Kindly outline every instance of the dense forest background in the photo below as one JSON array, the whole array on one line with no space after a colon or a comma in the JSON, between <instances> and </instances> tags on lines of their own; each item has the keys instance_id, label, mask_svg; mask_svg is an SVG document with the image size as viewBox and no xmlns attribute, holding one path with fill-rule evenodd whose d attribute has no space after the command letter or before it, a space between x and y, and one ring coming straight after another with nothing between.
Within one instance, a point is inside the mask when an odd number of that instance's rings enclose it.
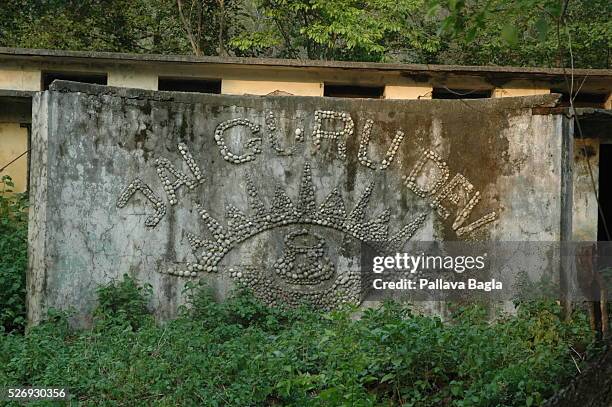
<instances>
[{"instance_id":1,"label":"dense forest background","mask_svg":"<svg viewBox=\"0 0 612 407\"><path fill-rule=\"evenodd\" d=\"M612 2L606 0L341 0L2 0L0 8L0 46L118 52L297 58L418 63L568 67L609 68L612 31Z\"/></svg>"}]
</instances>

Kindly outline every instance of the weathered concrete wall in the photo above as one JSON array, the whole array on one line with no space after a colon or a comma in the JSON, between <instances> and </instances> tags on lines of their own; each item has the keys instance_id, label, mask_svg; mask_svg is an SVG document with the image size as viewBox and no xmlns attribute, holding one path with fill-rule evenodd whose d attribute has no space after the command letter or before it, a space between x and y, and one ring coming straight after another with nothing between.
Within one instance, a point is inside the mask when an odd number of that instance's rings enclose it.
<instances>
[{"instance_id":1,"label":"weathered concrete wall","mask_svg":"<svg viewBox=\"0 0 612 407\"><path fill-rule=\"evenodd\" d=\"M597 241L598 227L598 206L596 193L599 187L599 140L591 139L576 139L574 147L573 195L573 235L572 240L581 241Z\"/></svg>"},{"instance_id":2,"label":"weathered concrete wall","mask_svg":"<svg viewBox=\"0 0 612 407\"><path fill-rule=\"evenodd\" d=\"M233 79L223 79L222 84L221 93L231 95L265 95L277 91L282 91L293 95L306 96L323 96L323 82L299 82L287 81L255 80Z\"/></svg>"},{"instance_id":3,"label":"weathered concrete wall","mask_svg":"<svg viewBox=\"0 0 612 407\"><path fill-rule=\"evenodd\" d=\"M16 90L21 91L40 91L42 86L41 75L41 71L39 70L28 67L17 66L10 69L4 67L0 68L0 89Z\"/></svg>"},{"instance_id":4,"label":"weathered concrete wall","mask_svg":"<svg viewBox=\"0 0 612 407\"><path fill-rule=\"evenodd\" d=\"M550 89L543 84L535 82L527 81L512 81L503 85L503 87L495 88L492 93L492 97L507 97L530 96L544 94L550 94Z\"/></svg>"},{"instance_id":5,"label":"weathered concrete wall","mask_svg":"<svg viewBox=\"0 0 612 407\"><path fill-rule=\"evenodd\" d=\"M384 99L431 99L433 88L430 86L423 86L425 85L417 86L416 85L410 86L404 86L386 85L384 92Z\"/></svg>"},{"instance_id":6,"label":"weathered concrete wall","mask_svg":"<svg viewBox=\"0 0 612 407\"><path fill-rule=\"evenodd\" d=\"M27 175L28 159L27 154L21 155L28 150L28 135L27 128L23 127L18 123L0 123L0 140L2 140L2 147L0 150L0 168L5 166L20 156L22 156L7 167L4 171L0 173L0 176L9 175L12 179L15 185L13 189L14 192L24 192L27 188Z\"/></svg>"},{"instance_id":7,"label":"weathered concrete wall","mask_svg":"<svg viewBox=\"0 0 612 407\"><path fill-rule=\"evenodd\" d=\"M159 318L172 317L183 300L181 292L188 279L208 277L222 295L237 280L256 287L263 300L295 302L305 297L322 306L332 306L337 300L360 300L355 288L355 270L359 265L359 241L503 240L558 241L560 237L561 199L561 118L553 115L532 115L531 106L553 104L555 96L458 101L400 101L306 97L229 96L142 91L56 81L51 90L35 96L33 112L32 201L30 232L30 265L28 275L28 310L30 322L37 322L47 307L76 308L76 323L88 323L97 285L128 273L154 286L154 307Z\"/></svg>"}]
</instances>

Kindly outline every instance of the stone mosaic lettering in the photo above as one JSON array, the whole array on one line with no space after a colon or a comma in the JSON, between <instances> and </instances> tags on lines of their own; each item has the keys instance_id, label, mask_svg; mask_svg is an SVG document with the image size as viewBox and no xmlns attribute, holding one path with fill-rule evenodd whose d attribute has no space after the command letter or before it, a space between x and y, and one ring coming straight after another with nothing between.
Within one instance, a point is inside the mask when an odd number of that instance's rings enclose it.
<instances>
[{"instance_id":1,"label":"stone mosaic lettering","mask_svg":"<svg viewBox=\"0 0 612 407\"><path fill-rule=\"evenodd\" d=\"M475 240L520 240L522 230L514 219L523 219L530 227L530 238L552 239L559 231L559 220L543 219L515 202L518 195L530 194L530 205L558 206L556 173L527 146L538 139L557 148L556 125L546 116L531 116L531 107L546 98L490 102L350 100L282 96L266 97L204 95L139 91L55 82L51 90L35 97L33 135L35 149L32 153L34 213L45 218L32 225L32 253L29 273L35 295L30 298L31 319L37 319L46 307L60 305L68 297L82 322L86 322L95 297L92 287L129 273L153 285L155 312L162 318L172 316L184 300L183 288L187 281L207 279L222 298L236 286L247 286L268 305L309 303L326 310L345 302L359 303L363 298L359 248L365 244L382 253L395 253L412 241ZM474 117L473 110L478 108L488 120ZM464 149L468 142L480 148Z\"/></svg>"}]
</instances>

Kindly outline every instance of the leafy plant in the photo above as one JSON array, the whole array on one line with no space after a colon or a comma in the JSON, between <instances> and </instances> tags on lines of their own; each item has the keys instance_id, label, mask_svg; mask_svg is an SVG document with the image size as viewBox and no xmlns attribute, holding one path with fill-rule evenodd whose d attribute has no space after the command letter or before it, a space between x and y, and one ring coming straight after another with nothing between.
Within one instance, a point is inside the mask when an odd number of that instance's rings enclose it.
<instances>
[{"instance_id":1,"label":"leafy plant","mask_svg":"<svg viewBox=\"0 0 612 407\"><path fill-rule=\"evenodd\" d=\"M419 16L419 10L424 4L423 0L380 0L365 2L353 0L330 1L320 0L257 0L252 14L253 28L235 34L230 44L240 52L250 55L275 53L279 56L293 58L357 60L362 61L381 61L388 58L386 54L404 53L408 57L426 59L440 49L440 43L435 34L435 26L431 20L424 15Z\"/></svg>"},{"instance_id":2,"label":"leafy plant","mask_svg":"<svg viewBox=\"0 0 612 407\"><path fill-rule=\"evenodd\" d=\"M610 67L610 39L612 35L612 21L609 17L612 10L611 2L603 0L580 0L572 1L546 0L519 0L510 2L506 0L428 0L430 16L436 16L439 21L441 30L449 35L448 40L449 46L441 57L462 64L486 64L528 66L582 67L605 68Z\"/></svg>"},{"instance_id":3,"label":"leafy plant","mask_svg":"<svg viewBox=\"0 0 612 407\"><path fill-rule=\"evenodd\" d=\"M445 323L440 318L415 314L405 305L390 301L375 309L367 309L356 319L354 309L347 308L329 313L319 313L307 308L293 309L268 308L243 290L224 302L217 302L209 289L199 284L188 287L190 302L177 319L158 326L146 311L150 290L139 286L129 276L99 289L98 324L91 330L69 330L65 314L54 312L49 321L33 329L26 336L11 334L0 335L0 387L8 385L67 386L80 404L252 406L384 406L399 405L426 406L527 406L540 404L575 374L576 368L571 356L578 343L589 343L591 338L587 320L579 315L569 323L560 318L561 310L554 302L522 302L516 315L500 315L494 323L488 322L486 310L477 306L458 308Z\"/></svg>"},{"instance_id":4,"label":"leafy plant","mask_svg":"<svg viewBox=\"0 0 612 407\"><path fill-rule=\"evenodd\" d=\"M152 294L152 287L149 285L139 286L133 278L126 274L121 281L112 281L105 285L101 286L97 289L98 301L98 305L94 313L95 318L100 322L116 322L125 323L137 330L142 320L146 318L149 314L147 306Z\"/></svg>"},{"instance_id":5,"label":"leafy plant","mask_svg":"<svg viewBox=\"0 0 612 407\"><path fill-rule=\"evenodd\" d=\"M0 331L22 331L25 325L26 312L25 307L27 252L27 235L28 231L27 224L27 195L22 193L13 193L14 184L9 176L5 175L0 178Z\"/></svg>"},{"instance_id":6,"label":"leafy plant","mask_svg":"<svg viewBox=\"0 0 612 407\"><path fill-rule=\"evenodd\" d=\"M82 0L53 0L48 1L4 0L0 12L0 46L147 53L192 53L198 55L224 55L366 61L393 61L417 63L536 66L571 66L568 48L571 39L574 67L608 68L610 64L610 42L612 27L610 2L605 0L517 0L374 0L365 2L354 0Z\"/></svg>"}]
</instances>

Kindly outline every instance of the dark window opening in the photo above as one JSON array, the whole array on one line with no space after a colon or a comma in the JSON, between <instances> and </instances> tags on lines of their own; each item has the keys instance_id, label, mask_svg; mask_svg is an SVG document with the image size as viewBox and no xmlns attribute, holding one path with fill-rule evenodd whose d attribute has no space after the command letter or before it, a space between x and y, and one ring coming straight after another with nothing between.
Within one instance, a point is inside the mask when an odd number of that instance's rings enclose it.
<instances>
[{"instance_id":1,"label":"dark window opening","mask_svg":"<svg viewBox=\"0 0 612 407\"><path fill-rule=\"evenodd\" d=\"M604 219L607 226L608 231L612 236L612 188L610 188L612 181L612 144L600 144L599 159L599 169L598 192L599 202L601 211L598 211L598 241L609 241L604 224Z\"/></svg>"},{"instance_id":2,"label":"dark window opening","mask_svg":"<svg viewBox=\"0 0 612 407\"><path fill-rule=\"evenodd\" d=\"M202 79L166 78L160 77L158 81L158 90L163 91L193 92L200 93L204 93L221 94L221 80L207 79Z\"/></svg>"},{"instance_id":3,"label":"dark window opening","mask_svg":"<svg viewBox=\"0 0 612 407\"><path fill-rule=\"evenodd\" d=\"M43 90L48 90L51 83L55 80L64 80L71 81L94 84L107 85L107 74L84 73L48 72L44 72L42 75Z\"/></svg>"},{"instance_id":4,"label":"dark window opening","mask_svg":"<svg viewBox=\"0 0 612 407\"><path fill-rule=\"evenodd\" d=\"M471 99L490 98L493 90L483 89L485 90L463 89L437 88L433 88L432 99Z\"/></svg>"},{"instance_id":5,"label":"dark window opening","mask_svg":"<svg viewBox=\"0 0 612 407\"><path fill-rule=\"evenodd\" d=\"M342 85L332 85L324 84L324 96L331 97L354 98L369 98L382 99L384 92L384 86L364 86Z\"/></svg>"},{"instance_id":6,"label":"dark window opening","mask_svg":"<svg viewBox=\"0 0 612 407\"><path fill-rule=\"evenodd\" d=\"M608 95L607 93L593 93L579 92L574 95L573 101L574 107L583 107L604 108ZM570 93L557 89L552 89L550 93L560 93L562 96L560 102L560 106L566 107L570 106Z\"/></svg>"}]
</instances>

